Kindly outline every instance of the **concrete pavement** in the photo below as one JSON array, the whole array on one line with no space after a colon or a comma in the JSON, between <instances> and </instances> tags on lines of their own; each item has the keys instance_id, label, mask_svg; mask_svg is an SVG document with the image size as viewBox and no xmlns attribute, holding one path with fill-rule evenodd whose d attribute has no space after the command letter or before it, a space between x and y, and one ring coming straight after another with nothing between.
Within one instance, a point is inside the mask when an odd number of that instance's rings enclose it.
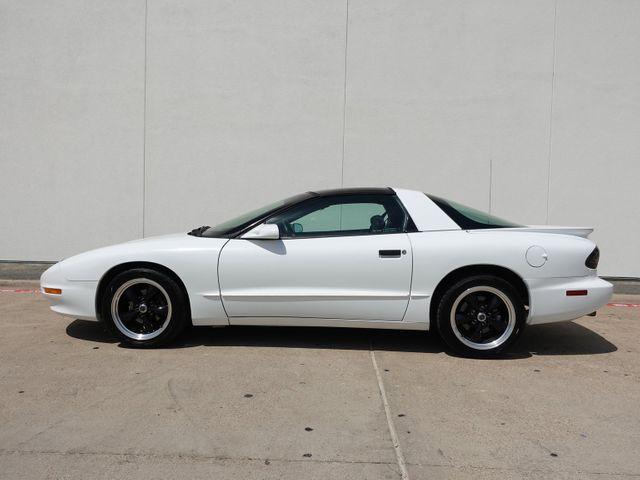
<instances>
[{"instance_id":1,"label":"concrete pavement","mask_svg":"<svg viewBox=\"0 0 640 480\"><path fill-rule=\"evenodd\" d=\"M262 328L192 329L173 347L160 350L137 350L119 347L96 323L59 317L48 310L46 301L37 294L3 292L0 301L0 478L240 478L397 479L403 474L390 431L395 431L408 478L496 478L640 478L640 347L640 307L606 307L595 317L585 317L576 322L529 328L507 359L482 361L458 358L445 353L438 339L424 333L330 329ZM616 297L620 301L640 302L639 297ZM381 390L389 404L386 413ZM377 364L381 385L372 361Z\"/></svg>"}]
</instances>

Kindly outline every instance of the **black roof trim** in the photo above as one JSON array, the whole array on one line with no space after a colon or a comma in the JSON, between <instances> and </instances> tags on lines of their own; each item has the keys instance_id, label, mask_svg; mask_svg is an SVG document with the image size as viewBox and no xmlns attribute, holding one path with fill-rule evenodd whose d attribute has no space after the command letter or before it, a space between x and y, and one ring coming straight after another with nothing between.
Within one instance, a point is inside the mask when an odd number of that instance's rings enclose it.
<instances>
[{"instance_id":1,"label":"black roof trim","mask_svg":"<svg viewBox=\"0 0 640 480\"><path fill-rule=\"evenodd\" d=\"M307 192L313 195L321 197L339 195L394 195L395 193L391 188L387 187L352 187L350 188L343 188L314 191Z\"/></svg>"}]
</instances>

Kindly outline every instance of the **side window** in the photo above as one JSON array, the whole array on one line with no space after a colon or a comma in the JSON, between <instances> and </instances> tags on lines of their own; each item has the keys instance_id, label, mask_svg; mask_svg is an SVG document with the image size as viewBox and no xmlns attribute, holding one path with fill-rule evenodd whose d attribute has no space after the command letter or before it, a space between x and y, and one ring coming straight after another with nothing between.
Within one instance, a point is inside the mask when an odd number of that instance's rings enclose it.
<instances>
[{"instance_id":1,"label":"side window","mask_svg":"<svg viewBox=\"0 0 640 480\"><path fill-rule=\"evenodd\" d=\"M375 215L384 215L385 211L383 205L372 203L354 203L352 204L336 204L313 211L295 220L302 232L312 233L316 233L336 231L357 231L368 230L371 224L370 219Z\"/></svg>"},{"instance_id":2,"label":"side window","mask_svg":"<svg viewBox=\"0 0 640 480\"><path fill-rule=\"evenodd\" d=\"M297 238L327 236L354 235L396 233L404 231L406 222L406 214L395 196L389 195L345 195L330 197L319 197L311 199L291 209L269 219L267 223L278 224L282 238Z\"/></svg>"}]
</instances>

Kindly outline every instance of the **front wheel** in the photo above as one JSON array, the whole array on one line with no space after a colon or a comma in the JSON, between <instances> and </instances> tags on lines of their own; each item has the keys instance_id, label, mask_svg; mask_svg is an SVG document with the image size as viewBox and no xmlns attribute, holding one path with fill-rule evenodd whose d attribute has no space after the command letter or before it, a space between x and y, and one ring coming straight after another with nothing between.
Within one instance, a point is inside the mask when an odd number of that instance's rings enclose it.
<instances>
[{"instance_id":1,"label":"front wheel","mask_svg":"<svg viewBox=\"0 0 640 480\"><path fill-rule=\"evenodd\" d=\"M111 332L125 344L138 347L156 347L170 342L184 329L188 321L188 303L185 295L176 281L164 274L148 268L135 268L116 275L108 284L101 299L100 317Z\"/></svg>"},{"instance_id":2,"label":"front wheel","mask_svg":"<svg viewBox=\"0 0 640 480\"><path fill-rule=\"evenodd\" d=\"M526 311L522 300L515 289L507 282L501 278L488 275L479 275L458 281L447 290L440 300L437 311L437 324L440 334L447 345L460 354L473 357L488 357L495 356L513 343L523 331L526 319Z\"/></svg>"}]
</instances>

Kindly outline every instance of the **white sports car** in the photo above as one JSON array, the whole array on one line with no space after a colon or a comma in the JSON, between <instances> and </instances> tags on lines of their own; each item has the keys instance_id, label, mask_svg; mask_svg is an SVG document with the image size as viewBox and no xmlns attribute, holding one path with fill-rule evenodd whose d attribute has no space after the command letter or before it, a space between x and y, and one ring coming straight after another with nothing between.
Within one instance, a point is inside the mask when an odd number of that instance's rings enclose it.
<instances>
[{"instance_id":1,"label":"white sports car","mask_svg":"<svg viewBox=\"0 0 640 480\"><path fill-rule=\"evenodd\" d=\"M518 225L436 196L398 188L349 188L306 193L282 200L213 227L200 227L188 233L148 238L103 248L68 258L49 268L41 277L41 288L55 312L77 318L101 320L124 344L147 347L169 343L188 325L255 325L377 328L437 331L451 348L467 356L491 356L505 349L521 334L525 325L570 320L593 313L610 299L613 285L597 277L598 247L586 238L593 229Z\"/></svg>"}]
</instances>

